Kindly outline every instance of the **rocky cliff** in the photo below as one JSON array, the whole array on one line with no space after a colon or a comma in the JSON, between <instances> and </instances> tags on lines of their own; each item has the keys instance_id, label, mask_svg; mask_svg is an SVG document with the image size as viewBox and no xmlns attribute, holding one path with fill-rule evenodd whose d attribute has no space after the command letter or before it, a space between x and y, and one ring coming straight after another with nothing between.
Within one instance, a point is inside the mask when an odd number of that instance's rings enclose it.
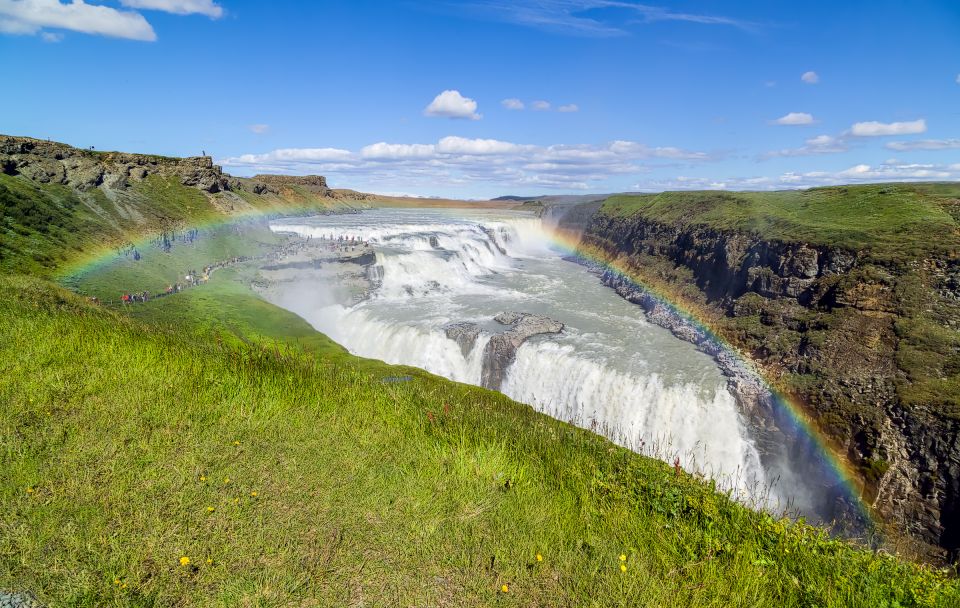
<instances>
[{"instance_id":1,"label":"rocky cliff","mask_svg":"<svg viewBox=\"0 0 960 608\"><path fill-rule=\"evenodd\" d=\"M235 177L223 172L208 156L182 158L80 149L62 143L0 135L0 271L48 273L77 253L109 246L129 247L130 242L148 235L170 235L189 226L235 216L252 217L309 212L350 211L349 202L331 191L322 175L297 178L304 186L291 189L291 177L264 175L254 179Z\"/></svg>"},{"instance_id":2,"label":"rocky cliff","mask_svg":"<svg viewBox=\"0 0 960 608\"><path fill-rule=\"evenodd\" d=\"M699 221L693 206L689 215L663 221L646 213L623 214L603 208L587 220L581 247L629 269L630 275L694 309L720 335L746 353L774 383L801 401L818 427L859 472L865 498L891 530L905 533L898 546L932 558L956 558L960 545L960 412L956 406L960 343L953 328L960 320L957 255L947 250L891 255L891 248L854 249L822 239L772 239L755 230L719 226L720 221ZM675 327L645 290L617 273L606 272L602 280L624 296L644 306L663 325L697 344L696 329Z\"/></svg>"},{"instance_id":3,"label":"rocky cliff","mask_svg":"<svg viewBox=\"0 0 960 608\"><path fill-rule=\"evenodd\" d=\"M177 177L182 184L210 193L248 190L260 194L270 191L276 192L263 181L238 179L223 173L221 168L213 164L211 156L181 158L114 152L100 152L72 147L65 144L20 137L0 136L0 172L13 176L19 175L36 183L65 185L82 192L97 188L119 190L153 175Z\"/></svg>"}]
</instances>

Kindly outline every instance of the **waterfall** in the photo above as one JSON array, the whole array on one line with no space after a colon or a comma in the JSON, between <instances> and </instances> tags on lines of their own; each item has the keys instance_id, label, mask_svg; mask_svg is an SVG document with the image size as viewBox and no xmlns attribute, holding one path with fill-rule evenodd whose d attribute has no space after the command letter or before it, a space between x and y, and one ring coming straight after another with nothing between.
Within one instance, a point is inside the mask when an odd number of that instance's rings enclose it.
<instances>
[{"instance_id":1,"label":"waterfall","mask_svg":"<svg viewBox=\"0 0 960 608\"><path fill-rule=\"evenodd\" d=\"M275 224L273 229L308 236L341 235L371 242L376 252L376 265L366 271L377 280L371 298L351 306L333 305L304 297L288 297L295 285L272 297L277 303L293 310L353 353L391 363L413 365L456 381L480 385L484 347L492 334L504 330L491 319L505 309L546 314L568 325L562 336L536 336L520 346L504 380L502 392L553 417L596 431L627 448L673 462L676 457L685 469L709 475L740 496L756 500L757 488L769 490L759 455L737 406L715 364L696 350L643 321L641 312L600 287L582 268L564 261L551 247L539 217L479 214L456 218L438 212L383 210L348 217L326 216L295 224ZM444 333L446 324L473 321L481 330L476 342L466 351Z\"/></svg>"}]
</instances>

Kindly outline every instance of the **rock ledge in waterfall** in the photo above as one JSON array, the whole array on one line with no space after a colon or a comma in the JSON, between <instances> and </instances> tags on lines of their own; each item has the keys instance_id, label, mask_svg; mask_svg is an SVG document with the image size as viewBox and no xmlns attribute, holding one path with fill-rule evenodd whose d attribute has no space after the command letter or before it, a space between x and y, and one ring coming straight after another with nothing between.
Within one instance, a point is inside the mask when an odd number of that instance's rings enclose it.
<instances>
[{"instance_id":1,"label":"rock ledge in waterfall","mask_svg":"<svg viewBox=\"0 0 960 608\"><path fill-rule=\"evenodd\" d=\"M469 322L459 322L449 324L443 327L446 337L456 342L460 348L465 358L473 348L478 337L481 331L477 324Z\"/></svg>"},{"instance_id":2,"label":"rock ledge in waterfall","mask_svg":"<svg viewBox=\"0 0 960 608\"><path fill-rule=\"evenodd\" d=\"M513 363L517 350L523 342L535 335L560 333L564 328L564 324L543 315L513 312L505 312L496 316L494 320L504 325L510 325L510 329L492 336L484 349L481 379L481 385L488 389L499 390L507 369Z\"/></svg>"}]
</instances>

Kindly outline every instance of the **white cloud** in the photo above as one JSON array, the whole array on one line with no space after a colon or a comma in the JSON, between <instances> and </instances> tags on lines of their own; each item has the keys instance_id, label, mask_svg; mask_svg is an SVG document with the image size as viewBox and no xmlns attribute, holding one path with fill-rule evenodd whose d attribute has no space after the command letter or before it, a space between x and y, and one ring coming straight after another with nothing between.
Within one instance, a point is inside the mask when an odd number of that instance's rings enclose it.
<instances>
[{"instance_id":1,"label":"white cloud","mask_svg":"<svg viewBox=\"0 0 960 608\"><path fill-rule=\"evenodd\" d=\"M802 125L810 125L815 122L813 117L811 114L802 112L791 112L773 121L772 124L783 125L797 126Z\"/></svg>"},{"instance_id":2,"label":"white cloud","mask_svg":"<svg viewBox=\"0 0 960 608\"><path fill-rule=\"evenodd\" d=\"M760 190L798 189L821 186L857 183L875 183L909 181L935 181L960 179L960 164L945 165L927 164L905 164L891 160L875 166L867 164L857 164L842 170L834 171L788 172L775 176L730 177L726 178L678 176L677 178L662 180L651 180L633 185L633 190L648 191L706 189Z\"/></svg>"},{"instance_id":3,"label":"white cloud","mask_svg":"<svg viewBox=\"0 0 960 608\"><path fill-rule=\"evenodd\" d=\"M432 192L438 186L462 187L470 185L568 189L586 189L601 183L612 176L647 172L647 161L661 159L673 162L693 162L711 160L709 154L672 147L652 147L636 142L618 140L602 144L562 144L547 146L528 145L493 139L474 139L448 135L434 144L378 142L364 147L357 153L331 148L277 150L263 154L249 154L218 160L219 164L238 169L245 174L260 172L303 173L321 173L351 185L360 180L377 184L378 188L409 191L419 188Z\"/></svg>"},{"instance_id":4,"label":"white cloud","mask_svg":"<svg viewBox=\"0 0 960 608\"><path fill-rule=\"evenodd\" d=\"M249 130L256 134L264 134L268 133L270 129L269 125L265 124L253 124L248 126Z\"/></svg>"},{"instance_id":5,"label":"white cloud","mask_svg":"<svg viewBox=\"0 0 960 608\"><path fill-rule=\"evenodd\" d=\"M45 42L51 43L55 43L59 42L63 40L63 34L51 32L40 32L41 39Z\"/></svg>"},{"instance_id":6,"label":"white cloud","mask_svg":"<svg viewBox=\"0 0 960 608\"><path fill-rule=\"evenodd\" d=\"M960 84L960 74L958 74L955 80L956 83L959 84Z\"/></svg>"},{"instance_id":7,"label":"white cloud","mask_svg":"<svg viewBox=\"0 0 960 608\"><path fill-rule=\"evenodd\" d=\"M266 167L275 167L298 163L308 164L312 163L346 161L350 160L353 156L350 151L334 148L290 148L286 149L279 149L263 154L246 154L225 160L225 163L240 166L245 165Z\"/></svg>"},{"instance_id":8,"label":"white cloud","mask_svg":"<svg viewBox=\"0 0 960 608\"><path fill-rule=\"evenodd\" d=\"M889 142L884 146L890 150L902 151L931 150L937 150L960 149L960 139L956 139L936 140L928 139L926 140Z\"/></svg>"},{"instance_id":9,"label":"white cloud","mask_svg":"<svg viewBox=\"0 0 960 608\"><path fill-rule=\"evenodd\" d=\"M838 138L832 136L826 135L820 135L806 140L806 143L811 146L816 146L820 147L832 145L836 144L838 142Z\"/></svg>"},{"instance_id":10,"label":"white cloud","mask_svg":"<svg viewBox=\"0 0 960 608\"><path fill-rule=\"evenodd\" d=\"M212 0L120 0L120 4L130 8L162 11L179 15L200 14L216 19L221 17L224 13L223 8Z\"/></svg>"},{"instance_id":11,"label":"white cloud","mask_svg":"<svg viewBox=\"0 0 960 608\"><path fill-rule=\"evenodd\" d=\"M524 103L519 99L515 98L509 98L501 101L501 105L505 108L509 110L523 110L525 107Z\"/></svg>"},{"instance_id":12,"label":"white cloud","mask_svg":"<svg viewBox=\"0 0 960 608\"><path fill-rule=\"evenodd\" d=\"M836 137L824 134L805 140L805 145L797 148L784 149L767 152L758 157L763 160L780 157L790 157L829 154L840 153L848 151L848 147L846 141L841 137Z\"/></svg>"},{"instance_id":13,"label":"white cloud","mask_svg":"<svg viewBox=\"0 0 960 608\"><path fill-rule=\"evenodd\" d=\"M852 135L859 137L886 136L893 135L906 135L924 133L927 129L925 119L920 119L915 121L884 123L873 121L856 123L852 126L850 131Z\"/></svg>"},{"instance_id":14,"label":"white cloud","mask_svg":"<svg viewBox=\"0 0 960 608\"><path fill-rule=\"evenodd\" d=\"M520 150L524 147L512 143L491 139L470 139L454 136L447 136L440 140L436 148L439 153L450 154L484 155L491 154L506 154L515 152Z\"/></svg>"},{"instance_id":15,"label":"white cloud","mask_svg":"<svg viewBox=\"0 0 960 608\"><path fill-rule=\"evenodd\" d=\"M65 5L58 0L0 0L0 32L18 34L35 34L44 28L64 29L89 34L144 41L156 41L156 35L153 29L143 16L135 12L118 10L107 6L90 4L77 0Z\"/></svg>"},{"instance_id":16,"label":"white cloud","mask_svg":"<svg viewBox=\"0 0 960 608\"><path fill-rule=\"evenodd\" d=\"M432 102L428 105L424 112L428 116L432 116L478 120L482 117L477 112L477 102L472 99L464 97L458 90L446 90L436 96Z\"/></svg>"},{"instance_id":17,"label":"white cloud","mask_svg":"<svg viewBox=\"0 0 960 608\"><path fill-rule=\"evenodd\" d=\"M567 105L562 105L558 107L557 112L570 113L579 111L579 108L577 104L565 104Z\"/></svg>"},{"instance_id":18,"label":"white cloud","mask_svg":"<svg viewBox=\"0 0 960 608\"><path fill-rule=\"evenodd\" d=\"M361 157L368 159L415 159L428 158L435 155L436 149L435 145L423 144L391 144L384 142L380 142L366 146L361 149Z\"/></svg>"},{"instance_id":19,"label":"white cloud","mask_svg":"<svg viewBox=\"0 0 960 608\"><path fill-rule=\"evenodd\" d=\"M801 75L801 79L804 83L809 84L817 84L819 81L819 76L816 72L812 71L807 71Z\"/></svg>"},{"instance_id":20,"label":"white cloud","mask_svg":"<svg viewBox=\"0 0 960 608\"><path fill-rule=\"evenodd\" d=\"M532 109L536 111L549 111L551 107L550 102L543 100L536 100L531 103Z\"/></svg>"}]
</instances>

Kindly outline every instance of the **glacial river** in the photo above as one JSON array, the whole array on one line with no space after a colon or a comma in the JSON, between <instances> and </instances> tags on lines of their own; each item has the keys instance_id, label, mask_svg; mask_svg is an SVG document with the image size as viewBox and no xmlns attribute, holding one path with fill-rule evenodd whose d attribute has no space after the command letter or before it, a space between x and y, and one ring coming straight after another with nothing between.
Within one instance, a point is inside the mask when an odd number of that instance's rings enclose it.
<instances>
[{"instance_id":1,"label":"glacial river","mask_svg":"<svg viewBox=\"0 0 960 608\"><path fill-rule=\"evenodd\" d=\"M480 385L483 349L491 334L506 329L492 318L503 311L539 313L566 324L562 334L536 336L521 345L501 387L502 392L553 417L602 433L625 447L670 461L678 457L685 469L702 472L749 500L758 501L763 490L765 504L776 507L803 502L798 489L776 481L777 474L765 471L751 435L720 370L711 358L645 319L642 309L620 298L585 268L563 259L539 218L517 212L404 209L381 209L353 215L334 215L276 221L272 229L316 238L330 235L361 238L374 246L381 283L369 298L355 305L337 304L339 286L307 280L284 284L269 296L275 303L293 311L358 356L416 366L457 381ZM468 353L445 334L444 325L466 320L482 326L483 332Z\"/></svg>"}]
</instances>

